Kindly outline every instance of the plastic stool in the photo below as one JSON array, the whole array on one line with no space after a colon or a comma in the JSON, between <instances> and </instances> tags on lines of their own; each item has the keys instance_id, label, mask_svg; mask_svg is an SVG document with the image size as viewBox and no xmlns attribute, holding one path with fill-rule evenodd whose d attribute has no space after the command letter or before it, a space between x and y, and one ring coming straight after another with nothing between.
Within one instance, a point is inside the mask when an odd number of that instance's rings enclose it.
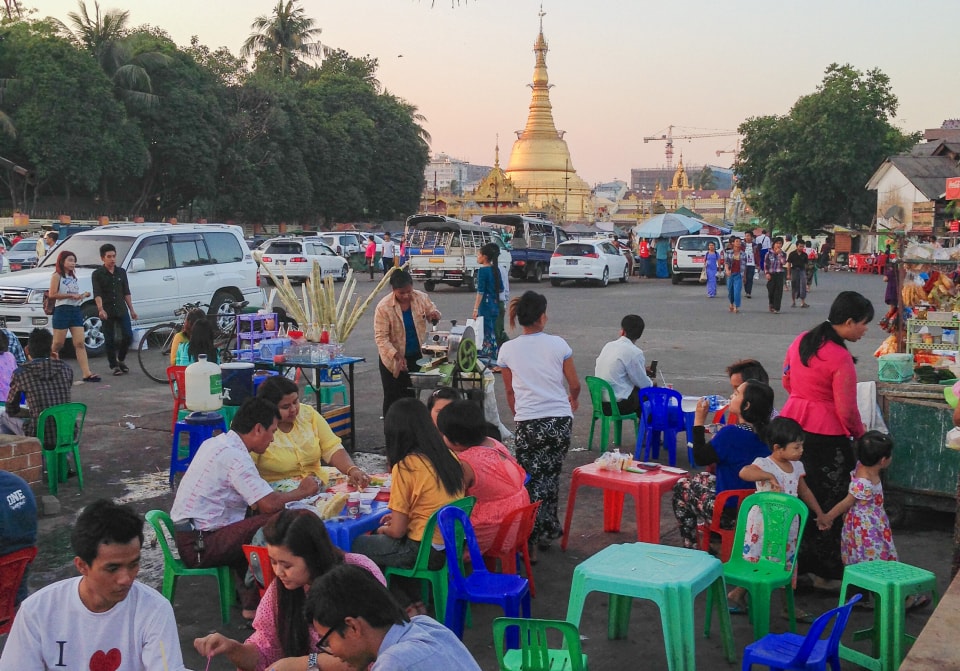
<instances>
[{"instance_id":1,"label":"plastic stool","mask_svg":"<svg viewBox=\"0 0 960 671\"><path fill-rule=\"evenodd\" d=\"M341 405L349 405L348 394L346 385L342 382L326 383L323 382L319 383L319 389L314 388L312 384L307 384L305 390L305 394L315 393L319 393L321 404L332 404L335 395L340 395L342 401Z\"/></svg>"},{"instance_id":2,"label":"plastic stool","mask_svg":"<svg viewBox=\"0 0 960 671\"><path fill-rule=\"evenodd\" d=\"M172 486L176 472L185 472L197 451L203 442L213 436L216 429L226 433L226 424L223 416L217 412L193 412L186 416L182 421L178 421L174 427L172 442L169 481ZM186 456L182 456L181 443L181 436L185 432L188 436L188 451Z\"/></svg>"},{"instance_id":3,"label":"plastic stool","mask_svg":"<svg viewBox=\"0 0 960 671\"><path fill-rule=\"evenodd\" d=\"M872 628L855 632L852 640L873 639L873 657L840 644L840 658L875 671L897 671L906 653L907 643L912 643L916 638L905 633L905 600L910 595L922 592L931 592L935 607L938 599L935 575L930 571L899 562L881 561L869 561L845 567L840 597L840 605L846 601L848 587L858 587L876 593L874 608L874 623Z\"/></svg>"}]
</instances>

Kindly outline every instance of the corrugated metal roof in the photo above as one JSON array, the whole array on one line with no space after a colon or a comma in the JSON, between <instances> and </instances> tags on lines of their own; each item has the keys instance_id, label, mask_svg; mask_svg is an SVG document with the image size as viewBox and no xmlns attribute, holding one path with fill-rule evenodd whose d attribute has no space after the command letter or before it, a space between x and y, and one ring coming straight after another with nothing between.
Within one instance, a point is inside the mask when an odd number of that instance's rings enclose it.
<instances>
[{"instance_id":1,"label":"corrugated metal roof","mask_svg":"<svg viewBox=\"0 0 960 671\"><path fill-rule=\"evenodd\" d=\"M960 168L956 161L944 156L893 156L888 159L908 180L930 200L937 200L945 192L945 179L960 176Z\"/></svg>"}]
</instances>

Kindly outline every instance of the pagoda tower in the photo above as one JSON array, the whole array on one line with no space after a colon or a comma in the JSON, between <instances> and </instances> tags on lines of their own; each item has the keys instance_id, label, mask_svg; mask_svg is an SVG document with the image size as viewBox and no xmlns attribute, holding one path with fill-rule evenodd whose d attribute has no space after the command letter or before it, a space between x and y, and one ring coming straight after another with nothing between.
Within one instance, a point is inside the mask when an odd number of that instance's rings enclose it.
<instances>
[{"instance_id":1,"label":"pagoda tower","mask_svg":"<svg viewBox=\"0 0 960 671\"><path fill-rule=\"evenodd\" d=\"M533 48L536 57L528 119L524 131L517 131L518 138L514 143L505 173L517 189L526 196L529 205L533 210L550 208L563 213L565 221L586 221L594 219L591 188L575 171L562 131L556 129L549 97L549 87L546 60L548 48L542 29L542 19L545 14L540 10L540 32Z\"/></svg>"}]
</instances>

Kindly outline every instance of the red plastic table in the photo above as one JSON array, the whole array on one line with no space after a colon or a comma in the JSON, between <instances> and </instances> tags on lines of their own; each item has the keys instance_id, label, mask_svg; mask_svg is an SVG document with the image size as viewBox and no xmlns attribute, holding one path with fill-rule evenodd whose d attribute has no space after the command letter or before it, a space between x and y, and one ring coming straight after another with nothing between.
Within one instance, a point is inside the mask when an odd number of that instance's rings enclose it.
<instances>
[{"instance_id":1,"label":"red plastic table","mask_svg":"<svg viewBox=\"0 0 960 671\"><path fill-rule=\"evenodd\" d=\"M658 544L660 537L660 512L662 495L671 490L676 482L686 476L687 472L673 473L658 469L641 474L627 471L613 471L601 469L596 463L578 467L573 471L567 505L561 549L566 550L577 492L579 486L591 486L603 489L604 523L603 528L604 532L618 532L620 528L625 493L633 496L636 510L637 541Z\"/></svg>"}]
</instances>

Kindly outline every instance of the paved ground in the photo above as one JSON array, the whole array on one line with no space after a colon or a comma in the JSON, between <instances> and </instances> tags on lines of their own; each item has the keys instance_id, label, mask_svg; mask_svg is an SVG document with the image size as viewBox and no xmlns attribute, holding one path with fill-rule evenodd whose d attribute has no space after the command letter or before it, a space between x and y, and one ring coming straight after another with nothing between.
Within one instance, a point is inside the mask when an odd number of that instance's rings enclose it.
<instances>
[{"instance_id":1,"label":"paved ground","mask_svg":"<svg viewBox=\"0 0 960 671\"><path fill-rule=\"evenodd\" d=\"M514 293L533 288L548 296L549 331L564 336L573 347L580 378L592 373L594 360L603 344L616 336L620 317L629 312L641 313L648 325L640 344L649 359L657 359L667 381L686 394L730 393L723 368L735 359L751 356L763 362L771 373L779 407L785 399L778 375L784 351L796 334L825 318L830 302L839 290L855 289L872 298L880 311L883 287L878 277L827 273L810 297L811 310L790 309L788 302L780 315L769 315L762 284L739 316L728 313L723 296L708 301L702 288L689 283L675 288L667 281L646 280L600 288L514 284ZM103 384L75 386L74 398L90 406L82 448L87 488L79 494L72 479L61 491L62 514L41 520L40 552L30 583L33 589L73 574L68 534L77 511L95 497L108 496L129 502L140 511L171 507L172 495L166 484L169 455L170 397L165 386L147 382L134 363L129 377L105 377ZM635 541L632 503L627 504L621 534L606 534L601 531L601 499L598 491L584 488L579 495L569 550L544 552L534 571L539 594L532 605L535 617L564 618L573 567L608 544ZM635 602L629 638L615 642L606 640L606 597L590 595L582 625L585 649L593 669L615 669L641 657L651 669L666 668L660 620L653 604ZM347 351L368 359L357 367L358 447L372 467L381 460L380 386L372 337L372 310L362 319ZM192 651L192 639L216 629L241 639L249 633L235 623L219 628L216 587L211 579L181 581L175 605L187 666L202 670L207 663ZM894 533L903 560L935 571L943 592L948 584L952 516L925 511L911 516L910 526ZM566 462L561 497L563 512L571 469L594 459L597 453L585 451L590 417L589 399L584 388L574 426L574 447ZM496 669L489 626L497 610L479 607L473 611L474 626L466 633L466 642L483 669ZM852 346L861 380L876 379L876 364L871 354L884 335L874 326L862 342ZM473 300L470 294L444 287L432 295L446 318L465 318ZM710 639L697 638L697 664L704 669L725 668L717 633ZM149 585L159 586L163 566L159 549L148 540L141 577ZM799 593L799 606L816 613L835 605L837 596L808 591ZM661 524L663 544L678 545L679 539L666 497ZM745 616L734 617L734 632L738 650L750 641L750 629ZM908 615L908 628L916 634L930 615L922 612ZM703 625L703 599L697 600L697 630ZM784 630L786 622L773 615L773 630ZM211 669L230 669L224 660L214 660ZM857 612L854 624L866 623L868 615ZM106 372L104 359L94 363L95 371ZM512 419L503 411L504 422L510 427ZM374 286L361 279L361 289Z\"/></svg>"}]
</instances>

